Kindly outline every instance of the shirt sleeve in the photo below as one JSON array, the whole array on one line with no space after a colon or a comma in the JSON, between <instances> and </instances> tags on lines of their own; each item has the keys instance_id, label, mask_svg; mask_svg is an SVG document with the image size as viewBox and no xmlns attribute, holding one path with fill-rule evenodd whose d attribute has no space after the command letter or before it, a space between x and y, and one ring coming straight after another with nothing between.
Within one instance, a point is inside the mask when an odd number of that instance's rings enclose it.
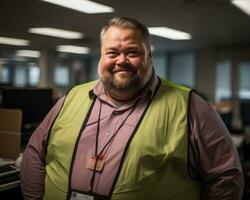
<instances>
[{"instance_id":1,"label":"shirt sleeve","mask_svg":"<svg viewBox=\"0 0 250 200\"><path fill-rule=\"evenodd\" d=\"M220 117L208 104L208 103L195 93L193 92L190 99L190 110L189 114L190 138L189 153L190 161L190 172L193 177L195 177L201 181L201 200L241 200L244 182L243 175L238 153L229 132L228 131Z\"/></svg>"},{"instance_id":2,"label":"shirt sleeve","mask_svg":"<svg viewBox=\"0 0 250 200\"><path fill-rule=\"evenodd\" d=\"M21 181L21 188L23 196L25 200L38 200L43 199L45 179L45 172L46 148L47 140L50 128L56 117L63 103L64 98L58 99L58 101L46 116L39 126L36 129L32 135L27 145L22 159L20 175Z\"/></svg>"}]
</instances>

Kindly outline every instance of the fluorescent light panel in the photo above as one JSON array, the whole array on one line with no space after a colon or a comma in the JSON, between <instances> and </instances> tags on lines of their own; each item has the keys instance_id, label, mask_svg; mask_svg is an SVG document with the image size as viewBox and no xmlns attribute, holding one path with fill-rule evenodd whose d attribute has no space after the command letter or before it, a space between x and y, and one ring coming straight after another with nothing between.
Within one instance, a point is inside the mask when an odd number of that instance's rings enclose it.
<instances>
[{"instance_id":1,"label":"fluorescent light panel","mask_svg":"<svg viewBox=\"0 0 250 200\"><path fill-rule=\"evenodd\" d=\"M149 27L149 32L150 34L166 38L174 40L190 40L191 38L191 34L184 32L169 28L165 27Z\"/></svg>"},{"instance_id":2,"label":"fluorescent light panel","mask_svg":"<svg viewBox=\"0 0 250 200\"><path fill-rule=\"evenodd\" d=\"M90 48L78 46L68 45L58 45L57 47L57 51L61 52L70 53L81 54L85 54L89 53L90 50L88 49Z\"/></svg>"},{"instance_id":3,"label":"fluorescent light panel","mask_svg":"<svg viewBox=\"0 0 250 200\"><path fill-rule=\"evenodd\" d=\"M40 52L39 51L29 50L17 50L16 52L16 56L20 57L24 57L39 58L40 56Z\"/></svg>"},{"instance_id":4,"label":"fluorescent light panel","mask_svg":"<svg viewBox=\"0 0 250 200\"><path fill-rule=\"evenodd\" d=\"M71 31L60 29L48 27L40 27L38 28L29 28L28 32L36 34L45 35L49 36L62 38L69 39L78 39L83 38L83 34L79 32Z\"/></svg>"},{"instance_id":5,"label":"fluorescent light panel","mask_svg":"<svg viewBox=\"0 0 250 200\"><path fill-rule=\"evenodd\" d=\"M5 37L0 37L0 44L3 44L17 46L27 46L29 45L29 41L27 40L15 38Z\"/></svg>"},{"instance_id":6,"label":"fluorescent light panel","mask_svg":"<svg viewBox=\"0 0 250 200\"><path fill-rule=\"evenodd\" d=\"M231 3L247 14L250 15L250 1L248 0L231 0Z\"/></svg>"},{"instance_id":7,"label":"fluorescent light panel","mask_svg":"<svg viewBox=\"0 0 250 200\"><path fill-rule=\"evenodd\" d=\"M61 6L71 9L86 13L92 14L97 13L107 13L112 12L115 10L111 7L107 6L94 2L87 0L50 0L41 0L43 1L55 4Z\"/></svg>"}]
</instances>

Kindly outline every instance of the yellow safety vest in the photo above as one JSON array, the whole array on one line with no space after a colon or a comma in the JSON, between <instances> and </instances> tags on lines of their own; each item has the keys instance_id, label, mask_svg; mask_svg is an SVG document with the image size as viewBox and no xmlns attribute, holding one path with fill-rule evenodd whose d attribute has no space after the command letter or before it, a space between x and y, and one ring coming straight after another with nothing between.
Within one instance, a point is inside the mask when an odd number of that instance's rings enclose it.
<instances>
[{"instance_id":1,"label":"yellow safety vest","mask_svg":"<svg viewBox=\"0 0 250 200\"><path fill-rule=\"evenodd\" d=\"M152 101L144 113L129 141L123 155L123 158L110 195L112 200L182 200L186 199L195 200L199 200L200 186L199 182L191 178L188 173L188 129L187 122L188 104L190 89L172 83L161 79L161 84ZM84 126L92 109L94 99L89 96L89 92L97 82L91 82L73 88L67 95L61 110L51 129L47 148L45 190L44 199L49 200L65 200L69 189L70 169L73 153L77 139Z\"/></svg>"}]
</instances>

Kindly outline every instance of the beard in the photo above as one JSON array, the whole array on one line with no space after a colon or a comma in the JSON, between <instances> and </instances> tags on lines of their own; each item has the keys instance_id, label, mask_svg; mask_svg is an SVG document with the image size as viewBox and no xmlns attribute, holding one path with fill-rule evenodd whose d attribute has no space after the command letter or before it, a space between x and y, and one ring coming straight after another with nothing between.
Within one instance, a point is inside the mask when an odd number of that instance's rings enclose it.
<instances>
[{"instance_id":1,"label":"beard","mask_svg":"<svg viewBox=\"0 0 250 200\"><path fill-rule=\"evenodd\" d=\"M121 66L118 68L122 68L127 71L129 72L125 73L120 73L118 72L122 69L116 69L112 68L108 70L101 71L99 66L98 72L99 76L99 77L103 84L107 93L114 99L121 100L127 100L135 97L138 95L149 80L152 74L152 66L150 66L142 65L140 70L135 70L135 67L131 66L128 64L126 65ZM140 73L141 75L138 74Z\"/></svg>"},{"instance_id":2,"label":"beard","mask_svg":"<svg viewBox=\"0 0 250 200\"><path fill-rule=\"evenodd\" d=\"M111 73L108 75L104 75L100 76L100 78L104 85L107 90L111 92L126 92L128 91L139 92L143 85L142 81L141 81L139 76L135 74L131 77L121 78L124 80L121 80L115 77L115 74Z\"/></svg>"}]
</instances>

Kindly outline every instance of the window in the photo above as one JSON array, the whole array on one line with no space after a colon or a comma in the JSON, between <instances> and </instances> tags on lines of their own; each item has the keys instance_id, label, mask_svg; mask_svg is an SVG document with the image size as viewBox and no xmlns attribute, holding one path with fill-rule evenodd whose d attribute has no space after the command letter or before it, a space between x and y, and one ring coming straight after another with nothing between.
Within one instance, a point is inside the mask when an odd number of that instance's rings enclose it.
<instances>
[{"instance_id":1,"label":"window","mask_svg":"<svg viewBox=\"0 0 250 200\"><path fill-rule=\"evenodd\" d=\"M167 56L164 54L156 54L158 55L154 55L153 58L154 68L156 73L159 77L164 78L166 79L167 77Z\"/></svg>"},{"instance_id":2,"label":"window","mask_svg":"<svg viewBox=\"0 0 250 200\"><path fill-rule=\"evenodd\" d=\"M9 65L3 65L2 69L2 73L1 76L2 74L1 81L3 83L10 83L10 69Z\"/></svg>"},{"instance_id":3,"label":"window","mask_svg":"<svg viewBox=\"0 0 250 200\"><path fill-rule=\"evenodd\" d=\"M240 63L239 64L239 88L238 92L239 98L244 99L250 99L250 68L250 62L242 62Z\"/></svg>"},{"instance_id":4,"label":"window","mask_svg":"<svg viewBox=\"0 0 250 200\"><path fill-rule=\"evenodd\" d=\"M57 86L67 87L69 84L69 68L65 66L57 66L56 68L55 66L54 77L54 81Z\"/></svg>"},{"instance_id":5,"label":"window","mask_svg":"<svg viewBox=\"0 0 250 200\"><path fill-rule=\"evenodd\" d=\"M38 85L39 81L40 72L40 68L34 63L30 63L28 74L29 80L29 85L34 86Z\"/></svg>"},{"instance_id":6,"label":"window","mask_svg":"<svg viewBox=\"0 0 250 200\"><path fill-rule=\"evenodd\" d=\"M228 99L230 98L232 94L231 93L231 62L228 60L224 60L226 61L221 61L216 64L216 75L215 94L215 100L216 102L220 102L224 99Z\"/></svg>"},{"instance_id":7,"label":"window","mask_svg":"<svg viewBox=\"0 0 250 200\"><path fill-rule=\"evenodd\" d=\"M17 64L15 67L14 85L17 86L25 86L27 83L27 70L25 66L21 64Z\"/></svg>"},{"instance_id":8,"label":"window","mask_svg":"<svg viewBox=\"0 0 250 200\"><path fill-rule=\"evenodd\" d=\"M176 83L193 88L195 85L195 54L193 53L175 53L171 55L170 60L170 76L168 76L170 80Z\"/></svg>"},{"instance_id":9,"label":"window","mask_svg":"<svg viewBox=\"0 0 250 200\"><path fill-rule=\"evenodd\" d=\"M95 80L99 78L98 74L98 70L97 67L98 69L99 58L95 57L92 57L89 64L90 68L89 66L89 80Z\"/></svg>"}]
</instances>

